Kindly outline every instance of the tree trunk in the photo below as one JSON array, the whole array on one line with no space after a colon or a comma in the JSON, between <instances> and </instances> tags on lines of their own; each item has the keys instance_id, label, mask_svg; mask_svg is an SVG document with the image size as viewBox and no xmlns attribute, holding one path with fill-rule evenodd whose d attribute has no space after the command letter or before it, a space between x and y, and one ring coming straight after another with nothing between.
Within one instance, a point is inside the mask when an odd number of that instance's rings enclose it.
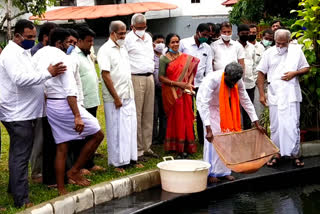
<instances>
[{"instance_id":1,"label":"tree trunk","mask_svg":"<svg viewBox=\"0 0 320 214\"><path fill-rule=\"evenodd\" d=\"M7 8L6 7L7 11L7 40L11 40L12 39L11 24L11 20L12 0L7 0L7 6L6 4Z\"/></svg>"}]
</instances>

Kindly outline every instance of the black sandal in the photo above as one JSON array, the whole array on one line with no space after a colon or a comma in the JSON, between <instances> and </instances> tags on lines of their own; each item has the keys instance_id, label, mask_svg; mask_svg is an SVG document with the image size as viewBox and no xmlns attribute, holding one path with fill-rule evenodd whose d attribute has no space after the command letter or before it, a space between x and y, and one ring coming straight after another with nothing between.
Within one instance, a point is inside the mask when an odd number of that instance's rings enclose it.
<instances>
[{"instance_id":1,"label":"black sandal","mask_svg":"<svg viewBox=\"0 0 320 214\"><path fill-rule=\"evenodd\" d=\"M270 167L274 167L278 166L280 159L279 157L275 156L274 156L267 162L267 166Z\"/></svg>"},{"instance_id":2,"label":"black sandal","mask_svg":"<svg viewBox=\"0 0 320 214\"><path fill-rule=\"evenodd\" d=\"M298 168L304 167L304 163L301 158L294 158L293 161L293 166L297 167Z\"/></svg>"}]
</instances>

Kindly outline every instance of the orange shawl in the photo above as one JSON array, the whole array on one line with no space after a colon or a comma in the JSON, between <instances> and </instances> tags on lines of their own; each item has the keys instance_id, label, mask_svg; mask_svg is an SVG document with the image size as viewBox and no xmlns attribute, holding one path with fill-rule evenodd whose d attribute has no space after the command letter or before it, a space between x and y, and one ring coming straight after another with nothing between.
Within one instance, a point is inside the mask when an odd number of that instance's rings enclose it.
<instances>
[{"instance_id":1,"label":"orange shawl","mask_svg":"<svg viewBox=\"0 0 320 214\"><path fill-rule=\"evenodd\" d=\"M220 89L219 94L220 116L220 124L221 130L222 132L226 132L241 131L240 107L239 102L238 86L236 83L233 88L230 88L231 106L231 110L230 107L228 89L229 89L226 84L224 80L224 73L223 73L221 81Z\"/></svg>"}]
</instances>

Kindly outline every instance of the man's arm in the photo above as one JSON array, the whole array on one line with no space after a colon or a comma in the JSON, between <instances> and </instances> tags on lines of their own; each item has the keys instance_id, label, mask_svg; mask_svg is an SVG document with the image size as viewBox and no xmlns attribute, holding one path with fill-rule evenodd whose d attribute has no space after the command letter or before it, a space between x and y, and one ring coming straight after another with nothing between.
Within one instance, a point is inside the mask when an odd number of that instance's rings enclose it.
<instances>
[{"instance_id":1,"label":"man's arm","mask_svg":"<svg viewBox=\"0 0 320 214\"><path fill-rule=\"evenodd\" d=\"M67 99L69 105L72 111L75 118L75 131L79 132L79 134L81 134L84 128L84 124L81 118L77 104L77 98L74 96L68 96Z\"/></svg>"},{"instance_id":2,"label":"man's arm","mask_svg":"<svg viewBox=\"0 0 320 214\"><path fill-rule=\"evenodd\" d=\"M243 77L245 73L245 67L244 58L240 58L242 59L238 59L238 63L242 66L244 72L243 73Z\"/></svg>"},{"instance_id":3,"label":"man's arm","mask_svg":"<svg viewBox=\"0 0 320 214\"><path fill-rule=\"evenodd\" d=\"M267 106L266 99L264 91L264 85L265 77L264 73L263 73L260 71L258 71L257 85L259 92L260 99L259 99L261 103L265 106Z\"/></svg>"},{"instance_id":4,"label":"man's arm","mask_svg":"<svg viewBox=\"0 0 320 214\"><path fill-rule=\"evenodd\" d=\"M293 71L284 73L284 76L281 77L282 80L289 81L296 76L302 75L308 73L310 69L310 67L305 67L296 71Z\"/></svg>"},{"instance_id":5,"label":"man's arm","mask_svg":"<svg viewBox=\"0 0 320 214\"><path fill-rule=\"evenodd\" d=\"M113 80L112 82L111 76L109 71L102 70L102 77L107 88L114 100L115 105L117 109L121 107L122 105L122 104L121 100L116 91L114 87Z\"/></svg>"}]
</instances>

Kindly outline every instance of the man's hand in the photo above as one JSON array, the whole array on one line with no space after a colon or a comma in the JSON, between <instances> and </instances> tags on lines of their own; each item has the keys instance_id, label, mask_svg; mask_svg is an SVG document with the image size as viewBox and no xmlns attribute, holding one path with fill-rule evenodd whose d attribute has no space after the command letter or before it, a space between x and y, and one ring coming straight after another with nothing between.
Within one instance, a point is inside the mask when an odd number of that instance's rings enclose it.
<instances>
[{"instance_id":1,"label":"man's hand","mask_svg":"<svg viewBox=\"0 0 320 214\"><path fill-rule=\"evenodd\" d=\"M266 134L266 130L259 124L258 120L256 121L254 121L254 123L257 129L264 134Z\"/></svg>"},{"instance_id":2,"label":"man's hand","mask_svg":"<svg viewBox=\"0 0 320 214\"><path fill-rule=\"evenodd\" d=\"M266 108L267 104L267 103L265 95L261 96L260 97L260 103L264 105Z\"/></svg>"},{"instance_id":3,"label":"man's hand","mask_svg":"<svg viewBox=\"0 0 320 214\"><path fill-rule=\"evenodd\" d=\"M285 75L280 78L285 81L289 81L296 76L296 72L292 71L293 72L287 72L283 74Z\"/></svg>"},{"instance_id":4,"label":"man's hand","mask_svg":"<svg viewBox=\"0 0 320 214\"><path fill-rule=\"evenodd\" d=\"M54 65L50 64L48 68L49 73L53 76L51 77L54 77L63 73L67 70L67 67L61 62L58 63Z\"/></svg>"},{"instance_id":5,"label":"man's hand","mask_svg":"<svg viewBox=\"0 0 320 214\"><path fill-rule=\"evenodd\" d=\"M120 98L116 99L115 98L114 103L116 107L116 109L120 109L118 108L122 107L122 103L120 99L118 99Z\"/></svg>"},{"instance_id":6,"label":"man's hand","mask_svg":"<svg viewBox=\"0 0 320 214\"><path fill-rule=\"evenodd\" d=\"M206 130L207 134L206 133L206 138L208 141L208 142L212 143L214 138L210 125L208 126L206 126Z\"/></svg>"},{"instance_id":7,"label":"man's hand","mask_svg":"<svg viewBox=\"0 0 320 214\"><path fill-rule=\"evenodd\" d=\"M75 128L74 128L77 133L78 131L80 135L81 134L84 128L84 124L80 116L76 116L78 117L75 117Z\"/></svg>"}]
</instances>

